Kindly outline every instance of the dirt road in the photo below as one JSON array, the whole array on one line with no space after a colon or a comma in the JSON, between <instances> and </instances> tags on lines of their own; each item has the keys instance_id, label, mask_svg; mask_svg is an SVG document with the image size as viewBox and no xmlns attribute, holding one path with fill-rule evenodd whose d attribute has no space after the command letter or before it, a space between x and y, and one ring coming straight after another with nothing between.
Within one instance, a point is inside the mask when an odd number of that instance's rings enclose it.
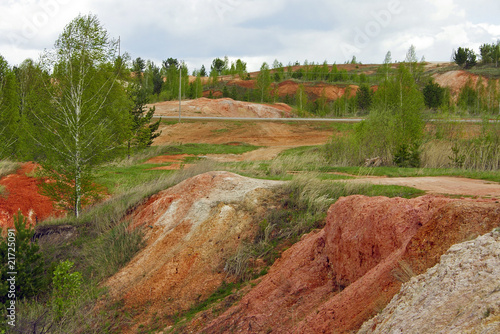
<instances>
[{"instance_id":1,"label":"dirt road","mask_svg":"<svg viewBox=\"0 0 500 334\"><path fill-rule=\"evenodd\" d=\"M333 129L317 123L308 123L292 124L280 122L240 122L218 121L208 121L204 122L188 122L161 126L162 135L156 139L155 145L163 145L177 143L207 143L220 144L236 142L246 143L264 147L241 155L228 154L220 155L206 155L211 159L222 162L237 161L247 161L272 160L281 152L287 149L300 146L319 145L326 143L337 132ZM432 193L500 198L500 184L493 182L454 177L400 177L396 178L378 177L363 178L347 181L350 182L368 182L374 184L397 185L408 186L416 188Z\"/></svg>"},{"instance_id":2,"label":"dirt road","mask_svg":"<svg viewBox=\"0 0 500 334\"><path fill-rule=\"evenodd\" d=\"M480 180L456 177L436 176L438 177L396 177L392 178L384 177L375 177L346 180L346 182L379 184L382 185L396 185L412 187L423 190L429 193L453 195L460 195L484 197L495 198L500 198L500 184L495 182Z\"/></svg>"}]
</instances>

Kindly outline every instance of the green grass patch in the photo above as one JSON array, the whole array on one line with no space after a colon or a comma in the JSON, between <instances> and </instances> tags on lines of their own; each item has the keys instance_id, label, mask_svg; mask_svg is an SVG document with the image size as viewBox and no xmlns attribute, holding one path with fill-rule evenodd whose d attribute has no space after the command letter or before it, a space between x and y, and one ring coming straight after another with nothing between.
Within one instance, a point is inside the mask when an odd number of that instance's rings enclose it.
<instances>
[{"instance_id":1,"label":"green grass patch","mask_svg":"<svg viewBox=\"0 0 500 334\"><path fill-rule=\"evenodd\" d=\"M228 283L224 281L218 289L211 295L206 299L199 303L193 306L188 310L184 312L179 313L175 315L173 320L176 325L180 325L183 323L189 322L197 313L207 310L210 306L218 302L226 297L230 295L235 291L240 289L242 283Z\"/></svg>"},{"instance_id":2,"label":"green grass patch","mask_svg":"<svg viewBox=\"0 0 500 334\"><path fill-rule=\"evenodd\" d=\"M491 64L492 65L480 65L476 66L468 71L474 74L483 76L488 78L489 79L499 79L500 77L500 68L496 67L495 66Z\"/></svg>"},{"instance_id":3,"label":"green grass patch","mask_svg":"<svg viewBox=\"0 0 500 334\"><path fill-rule=\"evenodd\" d=\"M389 167L361 167L357 166L353 167L340 167L324 166L320 168L320 172L340 172L357 176L376 176L399 177L412 177L435 176L447 176L462 177L486 180L496 182L500 182L500 171L485 171L469 170L450 168L411 168Z\"/></svg>"}]
</instances>

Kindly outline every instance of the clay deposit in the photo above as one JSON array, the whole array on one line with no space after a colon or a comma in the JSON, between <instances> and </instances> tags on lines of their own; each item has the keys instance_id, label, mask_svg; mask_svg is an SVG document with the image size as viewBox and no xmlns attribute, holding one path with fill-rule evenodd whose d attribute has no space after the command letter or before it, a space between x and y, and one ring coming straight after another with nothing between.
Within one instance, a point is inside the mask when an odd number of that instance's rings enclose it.
<instances>
[{"instance_id":1,"label":"clay deposit","mask_svg":"<svg viewBox=\"0 0 500 334\"><path fill-rule=\"evenodd\" d=\"M181 102L181 115L189 117L231 117L254 118L287 118L292 116L291 112L292 108L284 104L269 105L237 101L229 98L211 99L203 98L192 100L185 100ZM179 110L179 101L166 101L154 104L156 116L178 116ZM149 108L154 105L148 105Z\"/></svg>"},{"instance_id":2,"label":"clay deposit","mask_svg":"<svg viewBox=\"0 0 500 334\"><path fill-rule=\"evenodd\" d=\"M203 333L347 333L357 330L364 322L383 309L400 288L401 284L394 273L401 270L401 263L405 260L418 275L419 264L424 264L425 269L435 265L440 256L454 243L466 240L480 231L484 234L500 224L500 206L493 201L477 202L451 199L428 195L414 199L410 199L356 196L339 199L329 210L326 227L322 230L311 233L282 254L281 258L274 264L262 281L237 303L205 327L194 332Z\"/></svg>"},{"instance_id":3,"label":"clay deposit","mask_svg":"<svg viewBox=\"0 0 500 334\"><path fill-rule=\"evenodd\" d=\"M500 271L500 230L497 229L476 239L452 246L445 254L441 256L440 263L430 269L426 273L413 278L407 283L402 286L401 290L392 300L383 312L364 324L358 333L362 334L373 333L407 333L411 334L438 333L500 333L500 287L499 283Z\"/></svg>"},{"instance_id":4,"label":"clay deposit","mask_svg":"<svg viewBox=\"0 0 500 334\"><path fill-rule=\"evenodd\" d=\"M276 181L256 180L225 172L210 172L187 180L154 196L131 216L133 226L144 231L147 244L133 259L130 263L107 281L105 285L109 287L111 297L124 303L123 311L135 313L134 326L128 330L135 333L136 327L147 322L152 318L146 314L155 314L164 319L190 307L197 302L206 298L216 290L227 277L224 268L227 258L234 253L242 240L252 237L258 228L258 217L266 210L272 210L272 189L282 183Z\"/></svg>"},{"instance_id":5,"label":"clay deposit","mask_svg":"<svg viewBox=\"0 0 500 334\"><path fill-rule=\"evenodd\" d=\"M35 225L38 222L51 216L56 216L63 213L55 208L52 201L47 197L39 193L39 185L41 181L35 177L29 175L35 173L36 165L32 163L26 163L14 174L6 176L0 180L0 185L5 187L4 195L0 195L0 227L4 228L12 228L14 222L13 217L20 211L26 217L31 225Z\"/></svg>"}]
</instances>

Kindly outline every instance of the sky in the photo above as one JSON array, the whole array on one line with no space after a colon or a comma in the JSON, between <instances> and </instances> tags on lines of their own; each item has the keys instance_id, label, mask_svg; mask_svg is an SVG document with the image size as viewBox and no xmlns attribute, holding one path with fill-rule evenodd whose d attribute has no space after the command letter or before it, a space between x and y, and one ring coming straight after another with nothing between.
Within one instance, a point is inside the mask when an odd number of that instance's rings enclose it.
<instances>
[{"instance_id":1,"label":"sky","mask_svg":"<svg viewBox=\"0 0 500 334\"><path fill-rule=\"evenodd\" d=\"M37 60L44 49L50 50L66 25L80 14L95 14L113 39L120 39L121 53L127 52L132 59L139 57L159 64L169 57L183 60L191 71L204 65L209 70L213 59L227 56L231 62L240 59L247 63L248 71L257 71L264 61L271 65L276 59L285 65L291 62L344 63L354 57L363 64L382 63L389 50L393 61L403 61L410 46L414 46L418 57L430 61L450 61L454 50L461 46L471 48L478 53L480 44L496 42L500 37L500 1L496 0L353 0L143 0L139 1L109 0L0 0L0 53L13 67L28 58Z\"/></svg>"}]
</instances>

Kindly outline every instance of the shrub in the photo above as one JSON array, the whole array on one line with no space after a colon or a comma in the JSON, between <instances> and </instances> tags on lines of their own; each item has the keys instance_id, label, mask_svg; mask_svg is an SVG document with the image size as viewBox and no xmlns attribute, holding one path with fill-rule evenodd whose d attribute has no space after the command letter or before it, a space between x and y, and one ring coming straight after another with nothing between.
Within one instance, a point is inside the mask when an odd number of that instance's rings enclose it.
<instances>
[{"instance_id":1,"label":"shrub","mask_svg":"<svg viewBox=\"0 0 500 334\"><path fill-rule=\"evenodd\" d=\"M81 273L77 272L71 272L74 264L73 262L67 260L59 263L54 272L53 277L53 285L52 306L57 319L58 318L62 317L65 311L71 310L71 306L75 305L78 298L81 293L82 277Z\"/></svg>"}]
</instances>

